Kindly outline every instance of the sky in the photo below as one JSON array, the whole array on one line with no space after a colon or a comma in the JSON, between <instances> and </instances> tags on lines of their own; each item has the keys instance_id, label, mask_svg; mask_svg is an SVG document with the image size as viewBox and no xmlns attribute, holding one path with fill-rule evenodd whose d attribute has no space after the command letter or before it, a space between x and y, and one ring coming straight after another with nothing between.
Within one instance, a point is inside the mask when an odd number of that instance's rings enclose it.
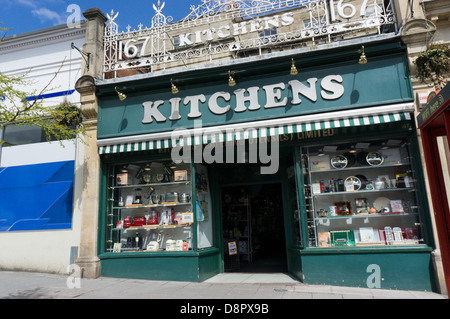
<instances>
[{"instance_id":1,"label":"sky","mask_svg":"<svg viewBox=\"0 0 450 319\"><path fill-rule=\"evenodd\" d=\"M116 21L119 26L119 31L126 31L126 28L129 24L135 30L140 23L145 27L151 25L151 20L155 13L153 6L159 0L98 0L94 1L82 0L71 0L67 1L61 0L0 0L0 27L8 28L6 36L37 30L44 28L67 23L68 18L71 22L76 17L83 19L82 13L88 9L96 7L100 9L105 15L113 10L120 13ZM189 15L191 5L197 6L201 4L202 0L161 0L161 4L165 1L165 6L162 12L164 15L173 17L174 21L178 21Z\"/></svg>"}]
</instances>

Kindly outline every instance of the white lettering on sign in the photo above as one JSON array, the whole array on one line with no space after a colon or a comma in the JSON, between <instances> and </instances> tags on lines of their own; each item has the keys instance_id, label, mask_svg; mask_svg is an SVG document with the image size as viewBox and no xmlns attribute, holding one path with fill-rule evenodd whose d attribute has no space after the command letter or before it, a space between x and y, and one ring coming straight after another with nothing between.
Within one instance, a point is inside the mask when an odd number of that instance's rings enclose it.
<instances>
[{"instance_id":1,"label":"white lettering on sign","mask_svg":"<svg viewBox=\"0 0 450 319\"><path fill-rule=\"evenodd\" d=\"M303 101L303 97L314 103L318 101L318 89L320 89L320 95L324 101L336 100L342 97L346 91L342 84L344 80L341 75L328 75L321 80L319 87L317 78L306 79L307 85L297 80L288 81L288 85L282 82L270 85L266 85L261 88L256 86L245 89L241 88L234 91L233 95L228 92L218 92L214 93L208 98L202 94L185 97L183 101L180 97L169 99L170 107L161 108L165 110L171 109L169 120L176 121L182 118L180 114L181 100L184 106L189 108L188 118L191 119L201 118L202 114L200 108L201 104L206 104L210 112L215 115L223 115L229 112L234 106L234 112L241 113L248 111L255 111L261 109L283 108L287 106L289 102L293 105L300 105ZM155 102L149 101L143 103L144 113L143 124L149 124L155 122L164 122L168 119L162 114L158 108L165 104L165 101L160 100ZM288 97L292 97L290 101ZM263 100L265 104L262 105Z\"/></svg>"},{"instance_id":2,"label":"white lettering on sign","mask_svg":"<svg viewBox=\"0 0 450 319\"><path fill-rule=\"evenodd\" d=\"M182 47L194 44L194 39L196 44L214 40L214 34L220 39L227 38L225 37L244 35L248 33L260 32L266 30L292 25L294 22L293 11L282 15L276 15L272 17L259 18L248 21L237 23L231 25L223 25L217 28L218 29L212 28L195 32L194 37L192 33L179 34L179 46Z\"/></svg>"}]
</instances>

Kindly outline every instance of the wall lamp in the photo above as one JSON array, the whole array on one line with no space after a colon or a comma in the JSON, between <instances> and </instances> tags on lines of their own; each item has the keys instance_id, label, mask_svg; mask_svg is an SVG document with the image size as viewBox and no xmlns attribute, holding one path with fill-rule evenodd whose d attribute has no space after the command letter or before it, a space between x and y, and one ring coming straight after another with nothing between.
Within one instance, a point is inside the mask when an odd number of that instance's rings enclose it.
<instances>
[{"instance_id":1,"label":"wall lamp","mask_svg":"<svg viewBox=\"0 0 450 319\"><path fill-rule=\"evenodd\" d=\"M296 67L294 59L292 59L292 64L290 72L290 75L297 75L299 73L297 68Z\"/></svg>"},{"instance_id":2,"label":"wall lamp","mask_svg":"<svg viewBox=\"0 0 450 319\"><path fill-rule=\"evenodd\" d=\"M229 75L228 84L231 88L232 87L236 85L236 82L232 76L233 73L234 75L234 72L228 71Z\"/></svg>"},{"instance_id":3,"label":"wall lamp","mask_svg":"<svg viewBox=\"0 0 450 319\"><path fill-rule=\"evenodd\" d=\"M176 94L179 93L179 89L177 88L173 82L173 79L171 79L171 88L172 86L171 90L172 94Z\"/></svg>"},{"instance_id":4,"label":"wall lamp","mask_svg":"<svg viewBox=\"0 0 450 319\"><path fill-rule=\"evenodd\" d=\"M117 87L115 87L115 91L116 91L120 100L120 101L124 101L127 97L124 93L119 92Z\"/></svg>"},{"instance_id":5,"label":"wall lamp","mask_svg":"<svg viewBox=\"0 0 450 319\"><path fill-rule=\"evenodd\" d=\"M366 47L362 46L362 50L358 51L361 52L362 52L362 53L359 60L359 64L366 64L368 62L367 58L365 54L365 48Z\"/></svg>"}]
</instances>

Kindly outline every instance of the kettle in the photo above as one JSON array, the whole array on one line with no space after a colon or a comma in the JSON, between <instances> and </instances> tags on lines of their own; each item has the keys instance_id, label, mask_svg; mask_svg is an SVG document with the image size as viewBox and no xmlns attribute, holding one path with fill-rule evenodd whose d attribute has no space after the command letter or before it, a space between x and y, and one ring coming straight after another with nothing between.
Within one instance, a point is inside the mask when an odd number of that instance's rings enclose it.
<instances>
[{"instance_id":1,"label":"kettle","mask_svg":"<svg viewBox=\"0 0 450 319\"><path fill-rule=\"evenodd\" d=\"M190 202L191 198L191 196L189 194L185 193L181 193L179 196L178 201L181 203L186 203Z\"/></svg>"}]
</instances>

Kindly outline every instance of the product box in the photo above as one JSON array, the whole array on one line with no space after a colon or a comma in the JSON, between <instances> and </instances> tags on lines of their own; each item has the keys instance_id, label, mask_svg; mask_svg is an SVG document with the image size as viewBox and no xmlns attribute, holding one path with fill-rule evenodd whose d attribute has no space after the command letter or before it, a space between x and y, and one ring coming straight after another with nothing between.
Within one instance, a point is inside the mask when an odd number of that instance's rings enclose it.
<instances>
[{"instance_id":1,"label":"product box","mask_svg":"<svg viewBox=\"0 0 450 319\"><path fill-rule=\"evenodd\" d=\"M331 240L331 244L333 247L346 246L354 246L355 244L354 234L353 231L347 230L343 230L345 231L332 231L330 232Z\"/></svg>"}]
</instances>

